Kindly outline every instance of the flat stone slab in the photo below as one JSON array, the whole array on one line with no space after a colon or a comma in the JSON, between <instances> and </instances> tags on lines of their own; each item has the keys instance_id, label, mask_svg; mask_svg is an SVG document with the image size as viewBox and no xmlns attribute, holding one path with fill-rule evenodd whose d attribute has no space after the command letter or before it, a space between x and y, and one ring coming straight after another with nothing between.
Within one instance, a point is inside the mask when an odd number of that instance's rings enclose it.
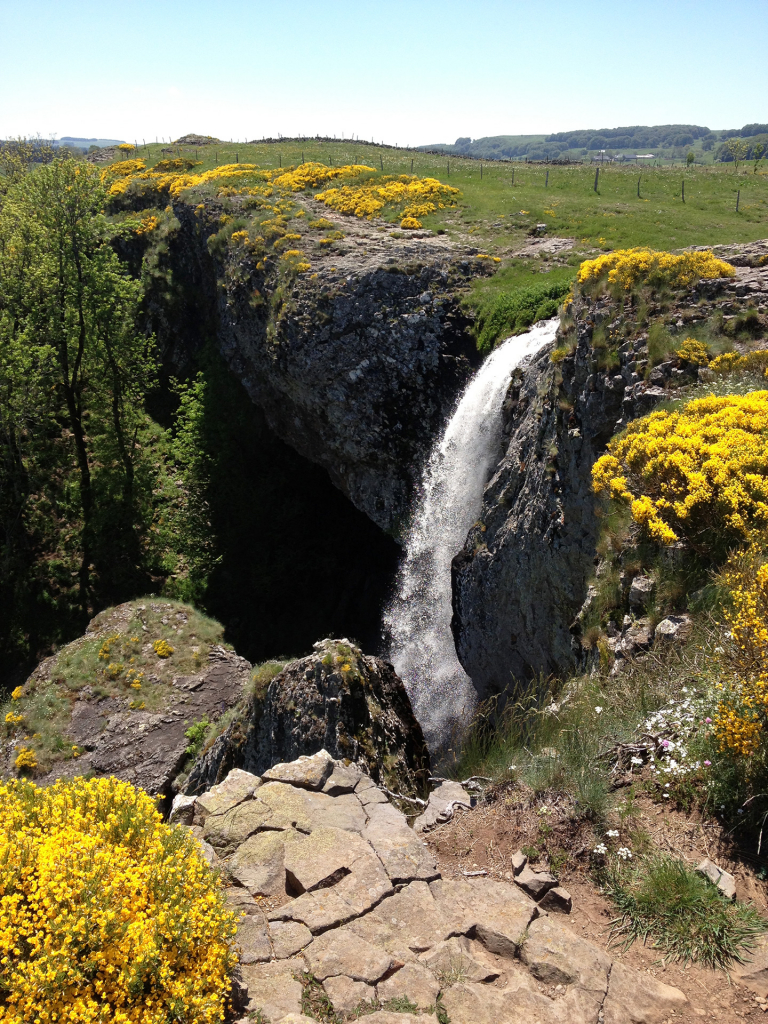
<instances>
[{"instance_id":1,"label":"flat stone slab","mask_svg":"<svg viewBox=\"0 0 768 1024\"><path fill-rule=\"evenodd\" d=\"M316 790L322 788L334 769L334 760L328 752L323 749L316 754L309 756L301 756L293 762L276 764L263 774L263 780L268 781L288 782L292 785Z\"/></svg>"},{"instance_id":2,"label":"flat stone slab","mask_svg":"<svg viewBox=\"0 0 768 1024\"><path fill-rule=\"evenodd\" d=\"M338 1013L346 1014L354 1011L364 1002L372 1002L376 997L376 988L363 982L355 981L345 976L328 977L323 983L323 987L334 1009Z\"/></svg>"},{"instance_id":3,"label":"flat stone slab","mask_svg":"<svg viewBox=\"0 0 768 1024\"><path fill-rule=\"evenodd\" d=\"M372 804L365 807L370 819L362 832L363 838L369 842L382 862L392 882L406 882L418 879L429 881L440 876L435 858L407 823L405 815L387 801L382 804Z\"/></svg>"},{"instance_id":4,"label":"flat stone slab","mask_svg":"<svg viewBox=\"0 0 768 1024\"><path fill-rule=\"evenodd\" d=\"M305 956L311 972L320 982L332 976L343 975L355 981L363 982L372 985L385 975L392 965L392 957L380 947L372 944L344 929L328 931L315 938L305 951Z\"/></svg>"},{"instance_id":5,"label":"flat stone slab","mask_svg":"<svg viewBox=\"0 0 768 1024\"><path fill-rule=\"evenodd\" d=\"M455 934L457 919L444 913L437 904L426 882L416 881L406 886L399 892L383 900L381 904L363 918L352 922L348 927L358 935L398 956L405 961L414 960L417 954L430 949Z\"/></svg>"},{"instance_id":6,"label":"flat stone slab","mask_svg":"<svg viewBox=\"0 0 768 1024\"><path fill-rule=\"evenodd\" d=\"M736 883L733 875L718 866L708 858L706 858L699 863L695 869L696 872L705 876L728 898L732 900L736 898Z\"/></svg>"},{"instance_id":7,"label":"flat stone slab","mask_svg":"<svg viewBox=\"0 0 768 1024\"><path fill-rule=\"evenodd\" d=\"M295 972L301 970L303 964L291 961L277 963L242 965L241 970L242 979L248 989L249 1000L247 1008L249 1012L260 1011L269 1021L279 1021L290 1013L301 1014L302 985L292 977Z\"/></svg>"},{"instance_id":8,"label":"flat stone slab","mask_svg":"<svg viewBox=\"0 0 768 1024\"><path fill-rule=\"evenodd\" d=\"M681 1012L688 1004L688 1000L680 990L661 982L649 975L640 975L618 962L614 962L611 971L607 995L603 1006L604 1024L660 1024L672 1014Z\"/></svg>"},{"instance_id":9,"label":"flat stone slab","mask_svg":"<svg viewBox=\"0 0 768 1024\"><path fill-rule=\"evenodd\" d=\"M241 952L240 963L247 964L269 961L272 957L272 948L269 940L266 921L260 916L245 916L238 926L236 940Z\"/></svg>"},{"instance_id":10,"label":"flat stone slab","mask_svg":"<svg viewBox=\"0 0 768 1024\"><path fill-rule=\"evenodd\" d=\"M434 1005L440 990L440 984L433 973L421 964L413 963L409 963L384 980L379 982L377 986L378 997L382 1003L400 997L405 997L413 1004L420 1008L426 1008Z\"/></svg>"},{"instance_id":11,"label":"flat stone slab","mask_svg":"<svg viewBox=\"0 0 768 1024\"><path fill-rule=\"evenodd\" d=\"M286 892L285 851L286 837L299 835L291 830L287 832L261 832L250 836L238 848L228 863L229 872L252 896L261 895L276 895Z\"/></svg>"},{"instance_id":12,"label":"flat stone slab","mask_svg":"<svg viewBox=\"0 0 768 1024\"><path fill-rule=\"evenodd\" d=\"M270 828L296 828L307 833L318 827L332 827L360 833L365 826L367 818L361 803L354 794L343 794L335 797L325 793L306 790L282 782L267 782L259 789L258 799L271 808Z\"/></svg>"},{"instance_id":13,"label":"flat stone slab","mask_svg":"<svg viewBox=\"0 0 768 1024\"><path fill-rule=\"evenodd\" d=\"M312 941L312 934L306 926L299 922L290 921L269 923L269 935L275 959L284 959L296 954Z\"/></svg>"},{"instance_id":14,"label":"flat stone slab","mask_svg":"<svg viewBox=\"0 0 768 1024\"><path fill-rule=\"evenodd\" d=\"M447 987L459 981L487 982L499 977L500 970L480 961L474 957L470 941L464 936L453 936L420 956L420 961L441 983L441 987Z\"/></svg>"},{"instance_id":15,"label":"flat stone slab","mask_svg":"<svg viewBox=\"0 0 768 1024\"><path fill-rule=\"evenodd\" d=\"M209 815L223 814L228 810L250 797L261 784L261 779L257 776L239 769L232 769L222 782L214 786L195 800L195 822L202 824Z\"/></svg>"},{"instance_id":16,"label":"flat stone slab","mask_svg":"<svg viewBox=\"0 0 768 1024\"><path fill-rule=\"evenodd\" d=\"M253 834L265 826L274 815L271 808L257 799L252 798L235 805L223 813L206 817L203 829L203 838L217 850L225 854L233 852Z\"/></svg>"},{"instance_id":17,"label":"flat stone slab","mask_svg":"<svg viewBox=\"0 0 768 1024\"><path fill-rule=\"evenodd\" d=\"M285 847L285 868L287 881L297 893L310 892L319 888L328 888L352 872L358 861L367 859L373 861L375 857L368 843L355 833L336 828L319 827L306 836L295 833L296 840Z\"/></svg>"},{"instance_id":18,"label":"flat stone slab","mask_svg":"<svg viewBox=\"0 0 768 1024\"><path fill-rule=\"evenodd\" d=\"M332 773L326 780L322 788L324 792L333 795L339 795L343 793L355 791L363 774L361 770L354 762L347 766L334 761L334 768Z\"/></svg>"},{"instance_id":19,"label":"flat stone slab","mask_svg":"<svg viewBox=\"0 0 768 1024\"><path fill-rule=\"evenodd\" d=\"M371 852L370 855L354 860L351 872L331 887L301 894L298 898L268 915L269 920L291 920L303 922L314 934L349 921L365 913L393 891L392 885L381 863Z\"/></svg>"}]
</instances>

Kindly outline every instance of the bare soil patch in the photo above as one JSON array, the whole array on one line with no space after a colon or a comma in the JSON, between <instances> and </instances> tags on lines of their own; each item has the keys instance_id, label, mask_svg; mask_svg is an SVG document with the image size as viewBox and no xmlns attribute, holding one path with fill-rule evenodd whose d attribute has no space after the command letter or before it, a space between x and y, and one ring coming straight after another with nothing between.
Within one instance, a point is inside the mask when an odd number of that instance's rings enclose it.
<instances>
[{"instance_id":1,"label":"bare soil patch","mask_svg":"<svg viewBox=\"0 0 768 1024\"><path fill-rule=\"evenodd\" d=\"M757 996L731 975L692 964L664 963L662 952L636 942L626 951L611 943L611 924L617 912L602 894L590 870L590 853L599 838L593 823L569 819L567 802L549 801L551 811L543 815L538 810L543 801L532 801L517 789L498 792L492 802L482 802L471 811L460 811L449 821L424 836L445 878L463 877L465 873L486 871L489 877L512 879L510 856L521 847L540 850L539 868L551 862L574 900L569 925L579 934L612 953L613 958L681 989L691 1002L686 1011L668 1020L688 1024L709 1020L727 1024L768 1019L768 1003L760 1003ZM636 798L636 813L625 825L622 836L631 833L639 846L665 851L694 865L707 856L736 877L738 899L751 902L768 920L768 885L757 878L751 864L742 859L718 823L656 804L646 796Z\"/></svg>"}]
</instances>

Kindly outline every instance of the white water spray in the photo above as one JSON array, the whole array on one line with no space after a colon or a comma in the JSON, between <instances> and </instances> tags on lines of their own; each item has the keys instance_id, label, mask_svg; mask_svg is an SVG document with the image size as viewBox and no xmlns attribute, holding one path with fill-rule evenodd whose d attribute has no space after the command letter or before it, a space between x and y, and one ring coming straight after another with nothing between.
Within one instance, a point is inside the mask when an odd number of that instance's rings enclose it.
<instances>
[{"instance_id":1,"label":"white water spray","mask_svg":"<svg viewBox=\"0 0 768 1024\"><path fill-rule=\"evenodd\" d=\"M556 319L537 326L522 335L509 338L489 356L463 392L441 438L435 444L423 472L421 491L406 541L406 554L398 575L396 595L385 612L384 623L390 637L390 657L399 676L403 679L429 746L433 749L445 741L452 725L467 721L476 703L476 693L457 657L451 628L452 608L451 563L481 511L483 491L497 459L502 426L501 409L512 371L527 356L535 353L555 337Z\"/></svg>"}]
</instances>

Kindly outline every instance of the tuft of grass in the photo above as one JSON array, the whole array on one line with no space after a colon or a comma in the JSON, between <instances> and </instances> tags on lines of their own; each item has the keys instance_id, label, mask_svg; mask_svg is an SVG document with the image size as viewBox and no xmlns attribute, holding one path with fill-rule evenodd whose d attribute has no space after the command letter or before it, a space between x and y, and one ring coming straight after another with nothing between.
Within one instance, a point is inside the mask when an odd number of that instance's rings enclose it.
<instances>
[{"instance_id":1,"label":"tuft of grass","mask_svg":"<svg viewBox=\"0 0 768 1024\"><path fill-rule=\"evenodd\" d=\"M637 938L664 952L664 961L700 962L711 968L726 968L734 961L743 962L743 957L754 945L757 936L766 931L768 925L751 906L727 900L714 885L683 862L668 855L650 856L632 868L617 868L605 875L603 889L622 915L613 922L612 935L626 950Z\"/></svg>"}]
</instances>

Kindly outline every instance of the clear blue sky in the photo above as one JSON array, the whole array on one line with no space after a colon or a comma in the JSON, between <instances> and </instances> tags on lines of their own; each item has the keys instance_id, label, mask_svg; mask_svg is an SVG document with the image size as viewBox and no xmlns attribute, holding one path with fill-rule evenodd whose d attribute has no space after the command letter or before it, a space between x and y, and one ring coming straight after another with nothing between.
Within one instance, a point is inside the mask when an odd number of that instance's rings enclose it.
<instances>
[{"instance_id":1,"label":"clear blue sky","mask_svg":"<svg viewBox=\"0 0 768 1024\"><path fill-rule=\"evenodd\" d=\"M234 139L301 134L356 135L403 145L455 140L457 136L533 133L638 124L693 123L721 128L768 121L768 0L439 0L319 0L264 3L260 0L98 0L0 0L0 137L29 134L146 139L174 137L192 131Z\"/></svg>"}]
</instances>

